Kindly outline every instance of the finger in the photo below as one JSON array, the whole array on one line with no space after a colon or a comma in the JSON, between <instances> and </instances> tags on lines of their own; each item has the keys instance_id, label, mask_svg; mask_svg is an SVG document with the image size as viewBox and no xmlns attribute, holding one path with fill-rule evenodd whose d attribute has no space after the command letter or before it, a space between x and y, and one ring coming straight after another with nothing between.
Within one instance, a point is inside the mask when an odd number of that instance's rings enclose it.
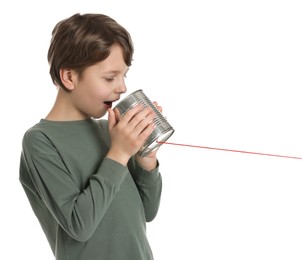
<instances>
[{"instance_id":1,"label":"finger","mask_svg":"<svg viewBox=\"0 0 302 260\"><path fill-rule=\"evenodd\" d=\"M159 104L155 101L154 100L153 104L161 113L162 111L162 107L158 105Z\"/></svg>"},{"instance_id":2,"label":"finger","mask_svg":"<svg viewBox=\"0 0 302 260\"><path fill-rule=\"evenodd\" d=\"M133 121L137 122L137 123L133 129L133 134L138 136L143 132L144 132L146 128L147 128L153 124L154 124L155 113L152 110L150 113L146 114L142 112L141 111L141 115L144 117L141 119L134 118ZM138 117L139 118L140 118L139 114Z\"/></svg>"},{"instance_id":3,"label":"finger","mask_svg":"<svg viewBox=\"0 0 302 260\"><path fill-rule=\"evenodd\" d=\"M112 109L108 109L108 122L109 130L112 130L114 126L115 126L117 122L115 114L113 110Z\"/></svg>"},{"instance_id":4,"label":"finger","mask_svg":"<svg viewBox=\"0 0 302 260\"><path fill-rule=\"evenodd\" d=\"M125 124L128 124L129 120L130 122L132 118L141 111L142 111L144 107L140 104L139 104L135 106L128 111L121 117L120 121Z\"/></svg>"},{"instance_id":5,"label":"finger","mask_svg":"<svg viewBox=\"0 0 302 260\"><path fill-rule=\"evenodd\" d=\"M114 111L115 115L117 121L120 121L121 117L121 115L120 111L116 108L112 111Z\"/></svg>"},{"instance_id":6,"label":"finger","mask_svg":"<svg viewBox=\"0 0 302 260\"><path fill-rule=\"evenodd\" d=\"M129 123L129 126L133 128L133 129L138 128L139 130L137 131L142 131L154 118L155 117L155 113L153 111L149 106L138 113L133 117Z\"/></svg>"},{"instance_id":7,"label":"finger","mask_svg":"<svg viewBox=\"0 0 302 260\"><path fill-rule=\"evenodd\" d=\"M152 122L148 124L139 135L139 137L142 141L143 139L143 142L147 142L146 141L149 137L153 131L155 127L155 126L154 122Z\"/></svg>"}]
</instances>

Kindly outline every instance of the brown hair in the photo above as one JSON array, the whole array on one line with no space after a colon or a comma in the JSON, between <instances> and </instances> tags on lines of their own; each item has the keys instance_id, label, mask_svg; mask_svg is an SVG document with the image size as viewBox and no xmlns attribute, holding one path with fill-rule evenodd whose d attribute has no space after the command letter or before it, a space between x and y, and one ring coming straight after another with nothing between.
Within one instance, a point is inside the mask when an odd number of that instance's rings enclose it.
<instances>
[{"instance_id":1,"label":"brown hair","mask_svg":"<svg viewBox=\"0 0 302 260\"><path fill-rule=\"evenodd\" d=\"M133 46L130 34L126 30L114 20L108 16L101 14L76 14L68 18L57 23L52 32L52 37L48 53L48 61L50 65L50 73L53 83L60 86L66 90L60 78L60 69L65 68L76 70L80 77L84 70L88 67L106 59L110 53L110 49L113 44L119 44L123 50L124 60L127 66L131 66L133 51Z\"/></svg>"}]
</instances>

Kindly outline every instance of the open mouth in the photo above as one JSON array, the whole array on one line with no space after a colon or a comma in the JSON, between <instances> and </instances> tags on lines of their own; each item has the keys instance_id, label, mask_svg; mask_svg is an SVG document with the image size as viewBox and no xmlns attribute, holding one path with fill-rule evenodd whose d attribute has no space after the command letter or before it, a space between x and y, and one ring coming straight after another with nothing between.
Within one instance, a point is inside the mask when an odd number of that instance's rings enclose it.
<instances>
[{"instance_id":1,"label":"open mouth","mask_svg":"<svg viewBox=\"0 0 302 260\"><path fill-rule=\"evenodd\" d=\"M112 101L106 101L103 103L107 106L105 107L111 108L112 106Z\"/></svg>"},{"instance_id":2,"label":"open mouth","mask_svg":"<svg viewBox=\"0 0 302 260\"><path fill-rule=\"evenodd\" d=\"M114 102L118 101L119 99L119 97L113 100L111 100L105 101L103 102L107 109L112 107Z\"/></svg>"}]
</instances>

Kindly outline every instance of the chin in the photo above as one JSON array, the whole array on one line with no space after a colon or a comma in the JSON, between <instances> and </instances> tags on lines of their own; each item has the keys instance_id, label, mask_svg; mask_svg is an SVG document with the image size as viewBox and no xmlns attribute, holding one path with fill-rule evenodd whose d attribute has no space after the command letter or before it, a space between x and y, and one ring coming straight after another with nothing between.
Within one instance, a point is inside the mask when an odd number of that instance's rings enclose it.
<instances>
[{"instance_id":1,"label":"chin","mask_svg":"<svg viewBox=\"0 0 302 260\"><path fill-rule=\"evenodd\" d=\"M103 117L104 117L107 111L105 111L105 112L92 115L90 116L94 119L99 120Z\"/></svg>"}]
</instances>

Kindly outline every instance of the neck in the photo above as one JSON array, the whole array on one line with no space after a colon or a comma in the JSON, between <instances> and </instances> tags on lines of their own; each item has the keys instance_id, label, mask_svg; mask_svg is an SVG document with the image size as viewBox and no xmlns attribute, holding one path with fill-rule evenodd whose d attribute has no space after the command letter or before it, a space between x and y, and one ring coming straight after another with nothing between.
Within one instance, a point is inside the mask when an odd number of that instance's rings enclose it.
<instances>
[{"instance_id":1,"label":"neck","mask_svg":"<svg viewBox=\"0 0 302 260\"><path fill-rule=\"evenodd\" d=\"M88 118L79 112L74 106L70 97L71 97L70 93L66 92L60 88L59 87L56 99L52 108L49 112L45 119L52 121L70 121L86 119Z\"/></svg>"}]
</instances>

